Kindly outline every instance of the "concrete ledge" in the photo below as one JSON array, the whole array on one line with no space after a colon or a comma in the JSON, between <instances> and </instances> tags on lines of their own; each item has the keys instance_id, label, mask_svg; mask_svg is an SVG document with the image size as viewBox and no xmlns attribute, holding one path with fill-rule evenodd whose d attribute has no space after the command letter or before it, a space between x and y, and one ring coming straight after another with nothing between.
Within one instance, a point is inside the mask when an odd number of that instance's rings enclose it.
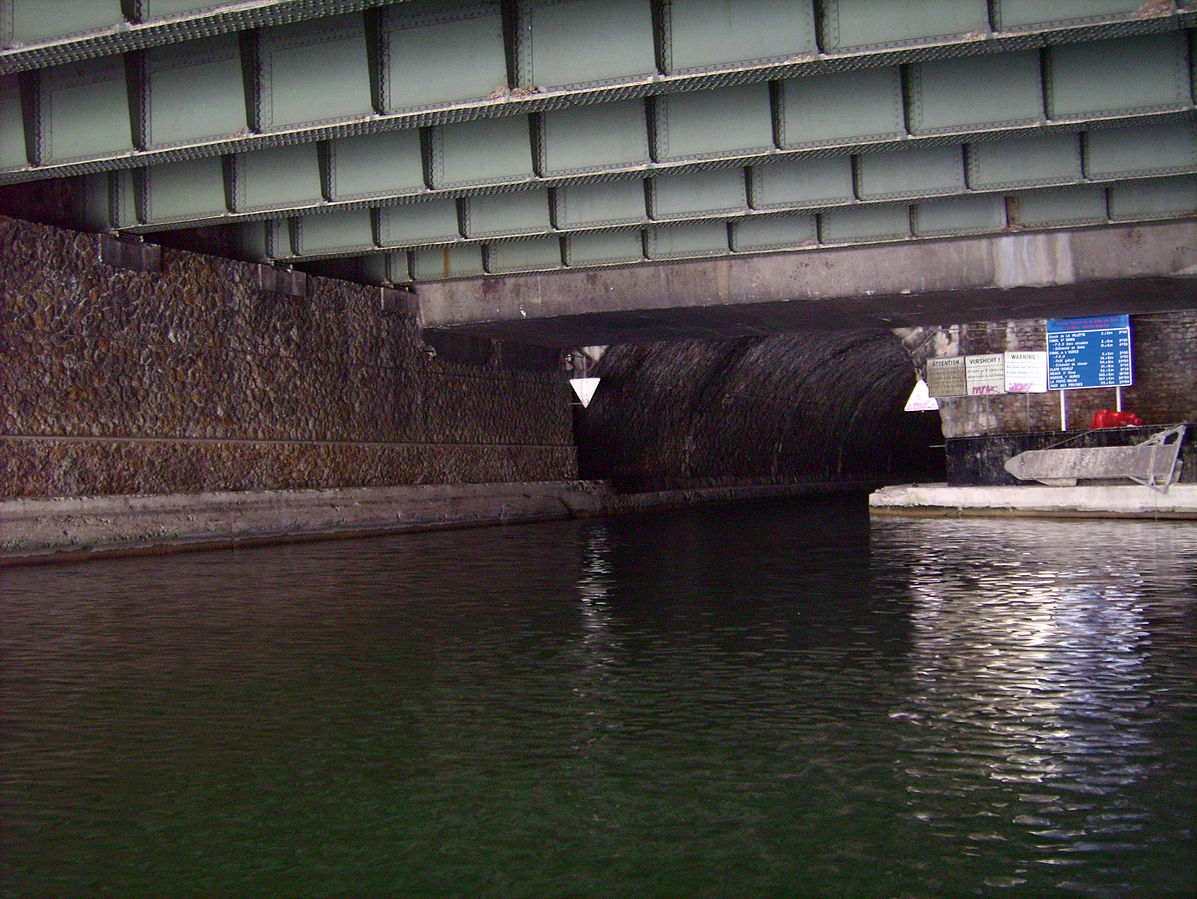
<instances>
[{"instance_id":1,"label":"concrete ledge","mask_svg":"<svg viewBox=\"0 0 1197 899\"><path fill-rule=\"evenodd\" d=\"M1057 487L1023 486L950 487L945 484L912 484L882 488L869 497L870 513L878 515L949 516L1097 517L1103 518L1197 519L1197 484L1173 484L1166 492L1138 485Z\"/></svg>"},{"instance_id":2,"label":"concrete ledge","mask_svg":"<svg viewBox=\"0 0 1197 899\"><path fill-rule=\"evenodd\" d=\"M816 485L793 484L709 487L642 494L617 494L603 481L563 481L534 483L441 485L342 489L0 500L0 566L352 537L614 514L708 502L866 491L871 485L848 483Z\"/></svg>"}]
</instances>

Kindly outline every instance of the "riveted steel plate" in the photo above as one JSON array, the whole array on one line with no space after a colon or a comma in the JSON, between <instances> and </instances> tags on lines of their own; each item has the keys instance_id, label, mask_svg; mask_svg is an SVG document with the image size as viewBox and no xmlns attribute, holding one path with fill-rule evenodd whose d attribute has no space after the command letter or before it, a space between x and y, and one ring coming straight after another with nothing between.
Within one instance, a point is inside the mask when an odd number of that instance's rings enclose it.
<instances>
[{"instance_id":1,"label":"riveted steel plate","mask_svg":"<svg viewBox=\"0 0 1197 899\"><path fill-rule=\"evenodd\" d=\"M5 48L56 40L111 28L125 22L120 0L9 0L4 0L2 15L3 24L0 32Z\"/></svg>"},{"instance_id":2,"label":"riveted steel plate","mask_svg":"<svg viewBox=\"0 0 1197 899\"><path fill-rule=\"evenodd\" d=\"M409 282L412 278L409 265L409 254L405 252L392 252L388 253L373 253L360 257L363 276L374 283L383 284L399 284Z\"/></svg>"},{"instance_id":3,"label":"riveted steel plate","mask_svg":"<svg viewBox=\"0 0 1197 899\"><path fill-rule=\"evenodd\" d=\"M720 221L652 226L647 230L646 245L648 258L655 259L694 257L725 254L730 251L727 223Z\"/></svg>"},{"instance_id":4,"label":"riveted steel plate","mask_svg":"<svg viewBox=\"0 0 1197 899\"><path fill-rule=\"evenodd\" d=\"M1044 119L1039 52L1027 51L917 63L909 67L909 101L911 131L920 135L956 131L968 128L984 128L1037 123Z\"/></svg>"},{"instance_id":5,"label":"riveted steel plate","mask_svg":"<svg viewBox=\"0 0 1197 899\"><path fill-rule=\"evenodd\" d=\"M825 0L823 7L822 46L827 51L883 46L919 42L930 39L976 33L983 34L989 31L988 13L985 0L953 0L949 4L939 0L904 0L900 4L888 0Z\"/></svg>"},{"instance_id":6,"label":"riveted steel plate","mask_svg":"<svg viewBox=\"0 0 1197 899\"><path fill-rule=\"evenodd\" d=\"M349 15L276 26L262 30L260 39L259 112L262 129L267 131L302 124L336 121L373 113L364 25L361 15Z\"/></svg>"},{"instance_id":7,"label":"riveted steel plate","mask_svg":"<svg viewBox=\"0 0 1197 899\"><path fill-rule=\"evenodd\" d=\"M501 9L499 2L481 2L446 4L442 2L398 3L386 9L383 20L385 57L384 108L389 113L422 109L443 104L482 100L508 87Z\"/></svg>"},{"instance_id":8,"label":"riveted steel plate","mask_svg":"<svg viewBox=\"0 0 1197 899\"><path fill-rule=\"evenodd\" d=\"M968 146L968 178L971 189L982 190L1068 183L1082 179L1080 136L1076 134L1049 134L1004 141L975 143Z\"/></svg>"},{"instance_id":9,"label":"riveted steel plate","mask_svg":"<svg viewBox=\"0 0 1197 899\"><path fill-rule=\"evenodd\" d=\"M145 56L145 131L148 146L168 146L237 135L247 128L246 109L240 51L236 35L222 35L185 44L149 49Z\"/></svg>"},{"instance_id":10,"label":"riveted steel plate","mask_svg":"<svg viewBox=\"0 0 1197 899\"><path fill-rule=\"evenodd\" d=\"M599 184L580 184L557 188L557 223L560 228L590 227L643 222L647 220L645 186L644 181L637 180L612 181Z\"/></svg>"},{"instance_id":11,"label":"riveted steel plate","mask_svg":"<svg viewBox=\"0 0 1197 899\"><path fill-rule=\"evenodd\" d=\"M1135 128L1103 129L1091 131L1085 141L1085 169L1090 178L1114 178L1122 176L1161 175L1193 170L1197 165L1197 122L1190 118L1183 121Z\"/></svg>"},{"instance_id":12,"label":"riveted steel plate","mask_svg":"<svg viewBox=\"0 0 1197 899\"><path fill-rule=\"evenodd\" d=\"M902 63L967 56L979 59L988 54L1053 44L1059 45L1119 35L1144 35L1174 33L1187 25L1197 24L1197 11L1189 11L1064 28L1053 26L990 36L980 43L970 38L951 38L903 47L833 53L767 65L736 64L708 73L647 76L630 82L576 86L566 89L521 89L499 97L380 115L352 113L333 122L302 123L264 134L247 134L233 138L202 138L189 143L131 151L109 151L82 158L43 160L38 168L27 166L0 173L0 183L148 164L325 139L346 137L395 129L513 115L681 91L706 90L731 85L838 72L847 72ZM269 6L239 13L264 16L263 21L288 21L313 15L315 10L328 14L370 5L346 1L317 5L314 0L281 0ZM95 57L102 46L111 50L155 44L146 37L158 25L138 25L109 36L122 42L56 45L55 62L70 59L77 50L84 56ZM227 11L218 11L185 21L197 27L187 38L227 32L227 23L244 21ZM0 72L6 63L19 68L35 64L34 57L0 52ZM779 132L795 122L784 117L778 123ZM242 64L250 68L252 53Z\"/></svg>"},{"instance_id":13,"label":"riveted steel plate","mask_svg":"<svg viewBox=\"0 0 1197 899\"><path fill-rule=\"evenodd\" d=\"M842 204L851 202L854 196L852 162L848 155L831 157L800 159L784 159L752 166L750 170L749 183L750 203L754 209L791 208Z\"/></svg>"},{"instance_id":14,"label":"riveted steel plate","mask_svg":"<svg viewBox=\"0 0 1197 899\"><path fill-rule=\"evenodd\" d=\"M779 122L780 146L784 148L809 147L897 137L906 133L904 109L899 71L895 66L856 72L789 79L782 82Z\"/></svg>"},{"instance_id":15,"label":"riveted steel plate","mask_svg":"<svg viewBox=\"0 0 1197 899\"><path fill-rule=\"evenodd\" d=\"M1171 217L1197 214L1197 178L1189 176L1156 179L1148 181L1134 181L1113 185L1109 190L1109 216L1112 221L1124 221Z\"/></svg>"},{"instance_id":16,"label":"riveted steel plate","mask_svg":"<svg viewBox=\"0 0 1197 899\"><path fill-rule=\"evenodd\" d=\"M472 184L530 180L533 176L531 139L527 117L482 120L434 127L432 131L432 166L434 186L440 188Z\"/></svg>"},{"instance_id":17,"label":"riveted steel plate","mask_svg":"<svg viewBox=\"0 0 1197 899\"><path fill-rule=\"evenodd\" d=\"M666 70L670 72L693 72L730 64L779 62L818 52L812 4L787 0L672 0L667 6L667 23L665 47Z\"/></svg>"},{"instance_id":18,"label":"riveted steel plate","mask_svg":"<svg viewBox=\"0 0 1197 899\"><path fill-rule=\"evenodd\" d=\"M386 207L379 210L379 241L385 247L413 246L454 241L461 237L457 201L450 199L439 199L425 202Z\"/></svg>"},{"instance_id":19,"label":"riveted steel plate","mask_svg":"<svg viewBox=\"0 0 1197 899\"><path fill-rule=\"evenodd\" d=\"M236 2L187 4L187 9L169 0L142 0L149 6L143 22L122 21L94 30L74 31L59 38L11 46L9 40L2 41L8 48L0 52L0 73L22 71L155 46L159 46L255 28L347 13L387 4L394 0L271 0L259 3ZM88 5L77 0L50 0L68 8L72 18ZM46 8L46 0L20 0L34 8ZM119 0L100 0L106 4L119 6ZM79 28L77 19L66 27Z\"/></svg>"},{"instance_id":20,"label":"riveted steel plate","mask_svg":"<svg viewBox=\"0 0 1197 899\"><path fill-rule=\"evenodd\" d=\"M141 192L142 206L137 218L144 223L161 223L183 221L200 217L220 215L227 212L225 168L220 158L206 158L152 167L140 171L143 187Z\"/></svg>"},{"instance_id":21,"label":"riveted steel plate","mask_svg":"<svg viewBox=\"0 0 1197 899\"><path fill-rule=\"evenodd\" d=\"M278 209L316 204L322 201L321 185L317 147L311 143L237 155L233 161L234 183L234 208L236 212Z\"/></svg>"},{"instance_id":22,"label":"riveted steel plate","mask_svg":"<svg viewBox=\"0 0 1197 899\"><path fill-rule=\"evenodd\" d=\"M656 99L654 124L657 132L656 159L661 160L698 159L735 154L740 155L768 151L774 146L770 91L767 84L748 84L723 88L714 91L668 94Z\"/></svg>"},{"instance_id":23,"label":"riveted steel plate","mask_svg":"<svg viewBox=\"0 0 1197 899\"><path fill-rule=\"evenodd\" d=\"M1095 224L1107 221L1106 191L1100 187L1082 186L1074 186L1019 193L1013 196L1008 207L1011 227L1039 227Z\"/></svg>"},{"instance_id":24,"label":"riveted steel plate","mask_svg":"<svg viewBox=\"0 0 1197 899\"><path fill-rule=\"evenodd\" d=\"M11 75L0 77L0 170L23 167L28 164L25 139L25 130L17 76Z\"/></svg>"},{"instance_id":25,"label":"riveted steel plate","mask_svg":"<svg viewBox=\"0 0 1197 899\"><path fill-rule=\"evenodd\" d=\"M292 218L289 222L292 251L297 255L339 254L373 248L375 243L371 212L367 210L352 211L323 214L313 214Z\"/></svg>"},{"instance_id":26,"label":"riveted steel plate","mask_svg":"<svg viewBox=\"0 0 1197 899\"><path fill-rule=\"evenodd\" d=\"M133 146L125 69L120 57L106 58L68 65L49 70L44 77L41 98L41 153L45 161L59 161L133 150Z\"/></svg>"},{"instance_id":27,"label":"riveted steel plate","mask_svg":"<svg viewBox=\"0 0 1197 899\"><path fill-rule=\"evenodd\" d=\"M922 201L913 206L911 216L912 228L915 236L925 237L953 236L1002 231L1007 224L1005 201L1003 195L983 195L954 197L945 199Z\"/></svg>"},{"instance_id":28,"label":"riveted steel plate","mask_svg":"<svg viewBox=\"0 0 1197 899\"><path fill-rule=\"evenodd\" d=\"M571 266L636 262L644 258L642 232L638 229L623 229L625 230L572 234L566 236L565 241L567 264Z\"/></svg>"},{"instance_id":29,"label":"riveted steel plate","mask_svg":"<svg viewBox=\"0 0 1197 899\"><path fill-rule=\"evenodd\" d=\"M588 105L542 113L540 136L544 172L546 176L560 175L618 167L645 166L651 161L644 100L635 99L611 103Z\"/></svg>"},{"instance_id":30,"label":"riveted steel plate","mask_svg":"<svg viewBox=\"0 0 1197 899\"><path fill-rule=\"evenodd\" d=\"M533 190L482 197L473 197L462 200L463 218L466 238L473 238L547 232L551 228L547 190Z\"/></svg>"},{"instance_id":31,"label":"riveted steel plate","mask_svg":"<svg viewBox=\"0 0 1197 899\"><path fill-rule=\"evenodd\" d=\"M440 280L481 275L485 273L482 257L482 249L480 244L465 244L461 245L422 248L411 253L412 277L416 280Z\"/></svg>"},{"instance_id":32,"label":"riveted steel plate","mask_svg":"<svg viewBox=\"0 0 1197 899\"><path fill-rule=\"evenodd\" d=\"M521 0L519 7L519 27L517 37L517 52L520 87L541 89L577 85L596 85L652 76L656 71L652 16L649 0Z\"/></svg>"},{"instance_id":33,"label":"riveted steel plate","mask_svg":"<svg viewBox=\"0 0 1197 899\"><path fill-rule=\"evenodd\" d=\"M731 245L734 252L750 252L768 250L797 248L814 245L818 240L815 215L783 214L755 216L733 222L731 229Z\"/></svg>"},{"instance_id":34,"label":"riveted steel plate","mask_svg":"<svg viewBox=\"0 0 1197 899\"><path fill-rule=\"evenodd\" d=\"M652 179L650 185L650 214L653 219L686 218L748 211L743 168L735 168L708 172L659 176Z\"/></svg>"},{"instance_id":35,"label":"riveted steel plate","mask_svg":"<svg viewBox=\"0 0 1197 899\"><path fill-rule=\"evenodd\" d=\"M424 189L424 172L419 131L408 129L347 138L329 143L329 161L330 193L335 200L346 200L417 192Z\"/></svg>"},{"instance_id":36,"label":"riveted steel plate","mask_svg":"<svg viewBox=\"0 0 1197 899\"><path fill-rule=\"evenodd\" d=\"M826 212L820 216L820 237L822 242L829 244L900 239L910 235L910 211L907 205L886 205L839 209Z\"/></svg>"},{"instance_id":37,"label":"riveted steel plate","mask_svg":"<svg viewBox=\"0 0 1197 899\"><path fill-rule=\"evenodd\" d=\"M994 5L994 26L1004 30L1046 25L1075 25L1094 22L1107 18L1132 15L1144 9L1144 0L1048 0L998 0Z\"/></svg>"},{"instance_id":38,"label":"riveted steel plate","mask_svg":"<svg viewBox=\"0 0 1197 899\"><path fill-rule=\"evenodd\" d=\"M487 245L487 270L492 273L501 273L562 268L563 263L560 238L553 236L539 237L493 242Z\"/></svg>"},{"instance_id":39,"label":"riveted steel plate","mask_svg":"<svg viewBox=\"0 0 1197 899\"><path fill-rule=\"evenodd\" d=\"M1116 113L1132 113L1191 107L1193 100L1186 34L1182 33L1166 34L1107 40L1083 44L1052 47L1048 54L1048 114L1055 119Z\"/></svg>"},{"instance_id":40,"label":"riveted steel plate","mask_svg":"<svg viewBox=\"0 0 1197 899\"><path fill-rule=\"evenodd\" d=\"M961 146L950 145L943 147L921 148L876 154L862 154L858 159L857 192L862 200L876 200L940 194L958 193L965 188L963 154Z\"/></svg>"}]
</instances>

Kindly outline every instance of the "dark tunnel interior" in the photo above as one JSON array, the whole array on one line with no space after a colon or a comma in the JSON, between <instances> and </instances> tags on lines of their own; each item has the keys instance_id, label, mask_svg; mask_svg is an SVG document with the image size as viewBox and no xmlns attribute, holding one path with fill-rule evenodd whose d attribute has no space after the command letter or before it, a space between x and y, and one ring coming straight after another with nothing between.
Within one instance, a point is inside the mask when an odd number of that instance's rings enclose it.
<instances>
[{"instance_id":1,"label":"dark tunnel interior","mask_svg":"<svg viewBox=\"0 0 1197 899\"><path fill-rule=\"evenodd\" d=\"M608 479L624 491L795 481L815 483L882 482L942 479L944 466L939 414L902 411L916 379L913 365L892 333L883 330L811 331L776 336L743 338L731 341L697 340L611 346L589 373L603 380L589 407L574 409L581 477Z\"/></svg>"}]
</instances>

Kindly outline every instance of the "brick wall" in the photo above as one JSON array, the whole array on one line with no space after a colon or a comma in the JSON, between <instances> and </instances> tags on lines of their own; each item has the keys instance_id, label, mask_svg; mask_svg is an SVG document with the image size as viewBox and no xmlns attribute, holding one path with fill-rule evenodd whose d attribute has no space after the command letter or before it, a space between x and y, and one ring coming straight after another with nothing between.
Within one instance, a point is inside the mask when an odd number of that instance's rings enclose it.
<instances>
[{"instance_id":1,"label":"brick wall","mask_svg":"<svg viewBox=\"0 0 1197 899\"><path fill-rule=\"evenodd\" d=\"M527 371L503 364L501 353L479 367L428 353L412 315L382 312L377 289L324 278L309 278L307 298L298 299L259 290L251 264L165 249L161 273L139 273L102 264L98 237L0 216L0 497L277 489L559 479L576 476L567 381L560 371Z\"/></svg>"}]
</instances>

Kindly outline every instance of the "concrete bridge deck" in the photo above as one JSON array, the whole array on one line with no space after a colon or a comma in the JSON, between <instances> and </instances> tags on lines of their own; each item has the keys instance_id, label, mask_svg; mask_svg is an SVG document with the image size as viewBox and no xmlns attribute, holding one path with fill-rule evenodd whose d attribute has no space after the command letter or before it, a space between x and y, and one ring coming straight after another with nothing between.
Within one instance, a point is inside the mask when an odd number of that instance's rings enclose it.
<instances>
[{"instance_id":1,"label":"concrete bridge deck","mask_svg":"<svg viewBox=\"0 0 1197 899\"><path fill-rule=\"evenodd\" d=\"M491 337L570 346L702 336L719 337L773 334L807 328L889 328L1002 318L1039 318L1191 308L1197 305L1197 220L1042 233L1027 233L752 256L588 272L564 272L450 281L420 285L416 292L422 323L429 328L459 328Z\"/></svg>"}]
</instances>

